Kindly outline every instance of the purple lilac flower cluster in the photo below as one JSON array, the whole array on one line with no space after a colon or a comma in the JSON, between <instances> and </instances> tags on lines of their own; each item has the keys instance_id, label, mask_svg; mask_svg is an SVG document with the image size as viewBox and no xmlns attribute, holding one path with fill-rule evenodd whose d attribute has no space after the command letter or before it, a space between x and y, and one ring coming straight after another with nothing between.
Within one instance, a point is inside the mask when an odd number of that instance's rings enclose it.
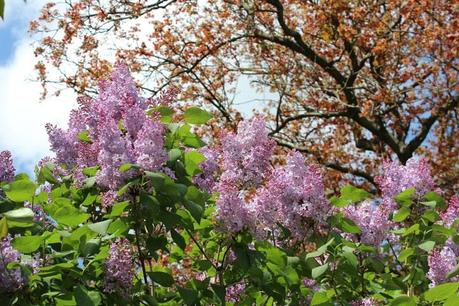
<instances>
[{"instance_id":1,"label":"purple lilac flower cluster","mask_svg":"<svg viewBox=\"0 0 459 306\"><path fill-rule=\"evenodd\" d=\"M104 292L111 293L116 293L125 298L128 298L130 292L133 286L134 266L132 259L133 256L131 247L128 240L124 238L119 238L111 244L108 257L105 263L104 278Z\"/></svg>"},{"instance_id":2,"label":"purple lilac flower cluster","mask_svg":"<svg viewBox=\"0 0 459 306\"><path fill-rule=\"evenodd\" d=\"M97 99L79 98L79 107L70 114L69 127L66 131L48 124L47 129L52 149L56 154L57 163L65 165L69 169L76 169L75 177L85 178L81 174L82 168L99 165L100 169L96 176L98 184L109 189L114 190L127 178L133 175L133 170L120 172L119 167L126 163L136 163L145 170L153 171L160 169L162 165L167 159L167 155L163 147L165 128L155 116L151 117L147 116L146 111L150 104L139 96L134 81L125 65L117 64L110 80L101 82Z\"/></svg>"},{"instance_id":3,"label":"purple lilac flower cluster","mask_svg":"<svg viewBox=\"0 0 459 306\"><path fill-rule=\"evenodd\" d=\"M265 121L261 118L256 117L251 120L243 121L239 123L237 133L225 135L222 139L222 165L223 173L220 180L225 184L238 185L244 187L257 186L261 184L265 176L270 171L270 158L273 153L275 145L274 141L269 139L265 125Z\"/></svg>"},{"instance_id":4,"label":"purple lilac flower cluster","mask_svg":"<svg viewBox=\"0 0 459 306\"><path fill-rule=\"evenodd\" d=\"M293 152L288 156L286 165L278 167L274 170L271 177L263 188L259 189L251 205L258 222L258 228L266 230L271 230L275 225L279 223L290 230L294 238L303 238L309 235L312 229L310 224L317 225L324 224L327 218L331 214L332 210L330 205L324 193L324 186L319 169L314 166L306 166L304 156L298 152Z\"/></svg>"},{"instance_id":5,"label":"purple lilac flower cluster","mask_svg":"<svg viewBox=\"0 0 459 306\"><path fill-rule=\"evenodd\" d=\"M198 165L203 172L193 177L193 181L197 186L206 191L210 193L213 192L216 185L216 177L220 169L218 160L219 158L219 153L217 149L208 147L202 147L199 151L207 159Z\"/></svg>"},{"instance_id":6,"label":"purple lilac flower cluster","mask_svg":"<svg viewBox=\"0 0 459 306\"><path fill-rule=\"evenodd\" d=\"M20 268L7 269L7 265L11 263L19 263L20 261L21 254L12 247L11 243L12 239L10 235L0 239L0 291L13 292L21 289L25 285L25 280L22 275Z\"/></svg>"},{"instance_id":7,"label":"purple lilac flower cluster","mask_svg":"<svg viewBox=\"0 0 459 306\"><path fill-rule=\"evenodd\" d=\"M242 294L245 290L245 283L241 282L230 285L230 286L227 287L226 291L226 295L225 298L226 302L237 303L240 301L241 301L241 296Z\"/></svg>"},{"instance_id":8,"label":"purple lilac flower cluster","mask_svg":"<svg viewBox=\"0 0 459 306\"><path fill-rule=\"evenodd\" d=\"M457 264L456 255L452 248L446 245L442 249L435 249L429 254L428 258L428 262L429 270L427 274L427 278L431 281L430 286L433 287L444 282L446 282L447 280L446 276ZM459 277L457 276L447 281L455 281L459 281Z\"/></svg>"},{"instance_id":9,"label":"purple lilac flower cluster","mask_svg":"<svg viewBox=\"0 0 459 306\"><path fill-rule=\"evenodd\" d=\"M444 225L448 227L452 227L451 226L455 220L459 218L459 196L457 195L453 195L448 203L448 206L446 210L441 214L441 218Z\"/></svg>"},{"instance_id":10,"label":"purple lilac flower cluster","mask_svg":"<svg viewBox=\"0 0 459 306\"><path fill-rule=\"evenodd\" d=\"M423 196L426 192L434 190L435 185L428 162L426 158L419 159L412 158L407 161L406 166L400 165L396 162L384 162L383 167L384 175L376 177L375 180L382 193L382 205L387 211L389 213L393 212L397 207L394 197L406 189L414 187L416 191L415 196L419 197Z\"/></svg>"},{"instance_id":11,"label":"purple lilac flower cluster","mask_svg":"<svg viewBox=\"0 0 459 306\"><path fill-rule=\"evenodd\" d=\"M376 206L370 201L365 201L357 205L349 205L343 209L345 216L353 221L358 225L362 232L360 237L360 241L366 244L372 245L379 247L383 241L387 239L391 228L394 226L394 223L388 219L388 216L381 206Z\"/></svg>"},{"instance_id":12,"label":"purple lilac flower cluster","mask_svg":"<svg viewBox=\"0 0 459 306\"><path fill-rule=\"evenodd\" d=\"M9 182L13 181L14 177L15 169L13 165L12 159L10 151L1 151L0 154L0 182Z\"/></svg>"}]
</instances>

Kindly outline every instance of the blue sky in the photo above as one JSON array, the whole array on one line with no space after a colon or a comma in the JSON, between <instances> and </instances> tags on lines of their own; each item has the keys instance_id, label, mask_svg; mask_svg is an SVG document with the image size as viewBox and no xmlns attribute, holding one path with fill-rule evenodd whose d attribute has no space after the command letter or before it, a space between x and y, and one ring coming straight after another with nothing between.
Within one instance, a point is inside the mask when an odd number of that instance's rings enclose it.
<instances>
[{"instance_id":1,"label":"blue sky","mask_svg":"<svg viewBox=\"0 0 459 306\"><path fill-rule=\"evenodd\" d=\"M6 1L5 20L0 22L0 150L8 150L12 152L15 166L18 172L25 172L32 173L35 164L43 157L50 154L44 125L48 122L65 126L69 112L75 100L74 94L68 91L58 98L53 97L41 102L39 100L41 87L39 83L30 81L35 78L33 69L34 59L32 43L34 38L30 37L27 31L29 22L39 15L40 8L47 0L32 0L25 2L17 0Z\"/></svg>"},{"instance_id":2,"label":"blue sky","mask_svg":"<svg viewBox=\"0 0 459 306\"><path fill-rule=\"evenodd\" d=\"M41 8L48 0L30 0L26 2L19 0L6 0L5 20L0 22L0 150L11 150L17 172L26 172L32 175L35 164L43 157L51 154L44 125L49 122L65 128L70 110L75 107L76 95L70 90L63 91L59 97L50 97L40 102L41 85L37 82L31 81L36 78L34 70L35 61L32 44L39 37L29 37L28 28L29 22L38 16ZM237 93L235 98L236 106L245 116L250 116L254 107L259 108L263 106L256 102L245 102L258 98L275 98L275 95L268 93L257 93L250 85L250 81L245 77L241 77L237 87Z\"/></svg>"}]
</instances>

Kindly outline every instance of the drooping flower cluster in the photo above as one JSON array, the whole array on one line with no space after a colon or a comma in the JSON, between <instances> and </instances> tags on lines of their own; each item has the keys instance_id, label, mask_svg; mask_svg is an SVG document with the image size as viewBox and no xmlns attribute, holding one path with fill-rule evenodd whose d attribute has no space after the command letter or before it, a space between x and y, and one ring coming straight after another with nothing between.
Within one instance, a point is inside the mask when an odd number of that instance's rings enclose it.
<instances>
[{"instance_id":1,"label":"drooping flower cluster","mask_svg":"<svg viewBox=\"0 0 459 306\"><path fill-rule=\"evenodd\" d=\"M420 197L424 195L425 193L434 189L435 185L427 159L418 159L412 158L407 161L406 166L400 165L396 162L384 162L383 167L384 175L376 177L375 180L382 193L382 204L385 209L390 212L396 209L397 205L393 198L403 191L409 188L416 188L415 196Z\"/></svg>"},{"instance_id":2,"label":"drooping flower cluster","mask_svg":"<svg viewBox=\"0 0 459 306\"><path fill-rule=\"evenodd\" d=\"M271 178L264 187L258 191L253 201L252 206L258 222L258 226L265 230L272 230L279 223L290 230L293 236L297 238L304 237L311 233L312 225L324 224L331 211L331 207L324 193L324 187L319 169L314 166L306 166L304 157L298 152L294 152L288 156L286 165L276 168L273 172Z\"/></svg>"},{"instance_id":3,"label":"drooping flower cluster","mask_svg":"<svg viewBox=\"0 0 459 306\"><path fill-rule=\"evenodd\" d=\"M0 182L11 182L14 178L15 169L14 168L10 151L1 151L0 154Z\"/></svg>"},{"instance_id":4,"label":"drooping flower cluster","mask_svg":"<svg viewBox=\"0 0 459 306\"><path fill-rule=\"evenodd\" d=\"M13 292L18 290L22 288L25 284L25 280L21 272L21 268L16 268L8 269L7 265L11 263L19 263L20 261L21 254L12 247L11 243L12 239L10 235L1 239L0 240L0 291Z\"/></svg>"},{"instance_id":5,"label":"drooping flower cluster","mask_svg":"<svg viewBox=\"0 0 459 306\"><path fill-rule=\"evenodd\" d=\"M232 232L236 232L246 228L254 227L253 213L250 209L246 199L247 192L261 184L270 170L270 158L274 149L274 142L268 138L264 120L261 118L256 117L250 120L241 122L238 126L237 133L225 135L222 139L221 157L222 163L222 174L215 188L220 194L217 204L217 219L222 230Z\"/></svg>"},{"instance_id":6,"label":"drooping flower cluster","mask_svg":"<svg viewBox=\"0 0 459 306\"><path fill-rule=\"evenodd\" d=\"M388 215L383 211L382 207L374 205L371 201L365 201L357 205L349 205L343 209L345 216L355 222L361 230L360 238L361 242L378 247L380 246L382 242L388 238L388 234L394 223L388 219Z\"/></svg>"},{"instance_id":7,"label":"drooping flower cluster","mask_svg":"<svg viewBox=\"0 0 459 306\"><path fill-rule=\"evenodd\" d=\"M158 170L167 159L167 154L163 148L165 129L155 116L151 117L147 116L146 111L149 105L147 101L139 97L134 81L125 65L118 64L115 68L110 81L102 81L99 87L99 96L95 99L79 98L79 108L71 113L68 130L64 130L48 124L47 129L52 149L56 154L57 161L70 169L76 168L75 177L82 177L81 169L92 166L100 166L100 170L96 176L98 184L109 189L115 189L127 178L133 175L132 169L123 173L118 170L120 166L127 163L137 164L145 170L153 171Z\"/></svg>"},{"instance_id":8,"label":"drooping flower cluster","mask_svg":"<svg viewBox=\"0 0 459 306\"><path fill-rule=\"evenodd\" d=\"M111 244L108 257L105 263L104 276L104 292L111 293L116 293L125 298L127 298L133 287L134 267L132 250L128 240L124 238L119 238Z\"/></svg>"},{"instance_id":9,"label":"drooping flower cluster","mask_svg":"<svg viewBox=\"0 0 459 306\"><path fill-rule=\"evenodd\" d=\"M217 150L209 147L202 147L199 151L207 159L198 165L203 173L198 174L193 177L193 181L197 186L206 191L212 193L216 185L216 177L220 168L218 163L219 153Z\"/></svg>"},{"instance_id":10,"label":"drooping flower cluster","mask_svg":"<svg viewBox=\"0 0 459 306\"><path fill-rule=\"evenodd\" d=\"M245 283L241 282L230 285L226 290L226 293L225 298L226 302L239 303L237 302L241 301L242 296L241 296L245 289L246 288Z\"/></svg>"},{"instance_id":11,"label":"drooping flower cluster","mask_svg":"<svg viewBox=\"0 0 459 306\"><path fill-rule=\"evenodd\" d=\"M456 255L452 249L448 246L444 246L441 250L435 248L431 253L428 258L428 262L429 270L427 274L427 277L431 282L430 286L433 287L446 281L447 281L446 275L455 267L457 263L456 259ZM458 281L459 277L456 276L449 281Z\"/></svg>"},{"instance_id":12,"label":"drooping flower cluster","mask_svg":"<svg viewBox=\"0 0 459 306\"><path fill-rule=\"evenodd\" d=\"M223 172L221 180L225 184L234 184L246 187L247 184L251 186L257 186L261 184L270 167L270 159L275 146L275 142L268 137L265 125L265 121L261 118L256 117L251 120L243 121L239 123L237 133L225 135L222 139L222 164Z\"/></svg>"},{"instance_id":13,"label":"drooping flower cluster","mask_svg":"<svg viewBox=\"0 0 459 306\"><path fill-rule=\"evenodd\" d=\"M455 196L452 196L448 204L448 206L446 210L441 214L441 218L444 225L448 227L452 225L455 220L459 218L459 196L457 195L453 195Z\"/></svg>"}]
</instances>

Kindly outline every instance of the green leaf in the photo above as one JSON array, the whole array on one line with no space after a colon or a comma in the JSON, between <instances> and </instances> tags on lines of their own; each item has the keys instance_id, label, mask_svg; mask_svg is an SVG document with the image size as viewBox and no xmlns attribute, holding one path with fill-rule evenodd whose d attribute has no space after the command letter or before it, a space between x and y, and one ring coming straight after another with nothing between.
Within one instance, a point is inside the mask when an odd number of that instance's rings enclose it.
<instances>
[{"instance_id":1,"label":"green leaf","mask_svg":"<svg viewBox=\"0 0 459 306\"><path fill-rule=\"evenodd\" d=\"M145 171L145 176L150 179L151 182L154 188L157 190L161 189L164 184L166 179L166 175L162 173L151 172L149 171Z\"/></svg>"},{"instance_id":2,"label":"green leaf","mask_svg":"<svg viewBox=\"0 0 459 306\"><path fill-rule=\"evenodd\" d=\"M183 236L173 229L171 231L171 236L175 243L183 250L186 248L186 243L184 238L183 237Z\"/></svg>"},{"instance_id":3,"label":"green leaf","mask_svg":"<svg viewBox=\"0 0 459 306\"><path fill-rule=\"evenodd\" d=\"M415 188L408 188L394 197L395 201L402 206L410 206L412 203L412 197L416 191Z\"/></svg>"},{"instance_id":4,"label":"green leaf","mask_svg":"<svg viewBox=\"0 0 459 306\"><path fill-rule=\"evenodd\" d=\"M78 209L69 204L67 199L59 198L52 204L46 207L46 209L53 219L60 224L72 227L74 227L82 223L88 219L90 215L82 212Z\"/></svg>"},{"instance_id":5,"label":"green leaf","mask_svg":"<svg viewBox=\"0 0 459 306\"><path fill-rule=\"evenodd\" d=\"M414 299L410 297L405 295L401 295L403 296L400 296L391 301L390 306L415 306L417 305Z\"/></svg>"},{"instance_id":6,"label":"green leaf","mask_svg":"<svg viewBox=\"0 0 459 306\"><path fill-rule=\"evenodd\" d=\"M2 218L0 221L0 239L6 237L8 233L8 227L7 220L6 218Z\"/></svg>"},{"instance_id":7,"label":"green leaf","mask_svg":"<svg viewBox=\"0 0 459 306\"><path fill-rule=\"evenodd\" d=\"M323 254L327 251L328 246L332 244L334 240L334 238L332 238L325 244L320 247L315 251L307 254L306 257L306 259L317 257Z\"/></svg>"},{"instance_id":8,"label":"green leaf","mask_svg":"<svg viewBox=\"0 0 459 306\"><path fill-rule=\"evenodd\" d=\"M5 194L6 194L9 199L15 202L18 202L31 201L35 193L35 191L37 187L33 182L27 179L22 179L13 182L9 184L9 187L4 189Z\"/></svg>"},{"instance_id":9,"label":"green leaf","mask_svg":"<svg viewBox=\"0 0 459 306\"><path fill-rule=\"evenodd\" d=\"M105 235L109 226L112 221L110 218L109 220L107 220L95 223L89 224L88 223L88 228L97 233L101 235Z\"/></svg>"},{"instance_id":10,"label":"green leaf","mask_svg":"<svg viewBox=\"0 0 459 306\"><path fill-rule=\"evenodd\" d=\"M13 210L4 213L4 217L5 216L7 220L12 221L23 223L29 223L33 222L34 214L34 213L30 208L26 208L25 207Z\"/></svg>"},{"instance_id":11,"label":"green leaf","mask_svg":"<svg viewBox=\"0 0 459 306\"><path fill-rule=\"evenodd\" d=\"M124 164L119 167L119 171L121 172L125 172L133 168L138 168L135 164L127 163L125 164Z\"/></svg>"},{"instance_id":12,"label":"green leaf","mask_svg":"<svg viewBox=\"0 0 459 306\"><path fill-rule=\"evenodd\" d=\"M184 159L185 163L185 169L188 175L193 176L201 172L201 170L199 166L200 163L206 160L205 156L201 154L196 151L191 151L186 153Z\"/></svg>"},{"instance_id":13,"label":"green leaf","mask_svg":"<svg viewBox=\"0 0 459 306\"><path fill-rule=\"evenodd\" d=\"M424 296L427 301L432 302L445 300L452 296L456 295L459 288L459 282L455 282L453 283L449 283L441 284L432 288L426 292Z\"/></svg>"},{"instance_id":14,"label":"green leaf","mask_svg":"<svg viewBox=\"0 0 459 306\"><path fill-rule=\"evenodd\" d=\"M173 278L169 273L161 272L149 272L148 274L153 281L159 284L164 287L171 287L174 283L175 282Z\"/></svg>"},{"instance_id":15,"label":"green leaf","mask_svg":"<svg viewBox=\"0 0 459 306\"><path fill-rule=\"evenodd\" d=\"M204 124L213 117L212 116L212 115L206 111L201 109L197 107L190 107L185 111L184 118L185 122L192 124Z\"/></svg>"},{"instance_id":16,"label":"green leaf","mask_svg":"<svg viewBox=\"0 0 459 306\"><path fill-rule=\"evenodd\" d=\"M342 187L340 191L341 196L339 198L333 197L331 200L332 205L336 206L337 207L344 207L348 205L362 201L369 197L370 195L368 192L362 189L357 188L351 185L347 185L343 187Z\"/></svg>"},{"instance_id":17,"label":"green leaf","mask_svg":"<svg viewBox=\"0 0 459 306\"><path fill-rule=\"evenodd\" d=\"M95 291L89 291L85 288L80 285L75 288L75 296L76 302L78 306L97 306L101 304L102 300L101 296L100 296L99 292Z\"/></svg>"},{"instance_id":18,"label":"green leaf","mask_svg":"<svg viewBox=\"0 0 459 306\"><path fill-rule=\"evenodd\" d=\"M428 202L435 202L435 207L439 207L441 209L445 208L445 202L442 196L435 192L430 191L432 192L428 192L424 195L424 199Z\"/></svg>"},{"instance_id":19,"label":"green leaf","mask_svg":"<svg viewBox=\"0 0 459 306\"><path fill-rule=\"evenodd\" d=\"M435 244L435 242L433 241L426 241L418 245L419 248L427 252L429 252L434 248Z\"/></svg>"},{"instance_id":20,"label":"green leaf","mask_svg":"<svg viewBox=\"0 0 459 306\"><path fill-rule=\"evenodd\" d=\"M109 217L113 218L114 217L120 216L125 210L129 205L129 201L122 201L124 202L120 202L113 205L112 208L111 212L109 216Z\"/></svg>"},{"instance_id":21,"label":"green leaf","mask_svg":"<svg viewBox=\"0 0 459 306\"><path fill-rule=\"evenodd\" d=\"M329 266L329 265L327 262L326 264L313 268L311 272L312 278L315 279L319 278L322 274L326 272Z\"/></svg>"},{"instance_id":22,"label":"green leaf","mask_svg":"<svg viewBox=\"0 0 459 306\"><path fill-rule=\"evenodd\" d=\"M407 229L406 230L405 232L401 235L405 237L409 235L414 234L416 235L419 234L420 230L419 229L420 225L416 223L416 224L413 225Z\"/></svg>"},{"instance_id":23,"label":"green leaf","mask_svg":"<svg viewBox=\"0 0 459 306\"><path fill-rule=\"evenodd\" d=\"M327 294L326 292L320 291L319 292L315 292L310 305L320 305L329 301L330 299Z\"/></svg>"},{"instance_id":24,"label":"green leaf","mask_svg":"<svg viewBox=\"0 0 459 306\"><path fill-rule=\"evenodd\" d=\"M171 108L164 106L161 105L156 107L152 110L160 114L161 118L161 122L165 123L169 123L172 122L172 117L174 113L174 110Z\"/></svg>"},{"instance_id":25,"label":"green leaf","mask_svg":"<svg viewBox=\"0 0 459 306\"><path fill-rule=\"evenodd\" d=\"M39 236L22 236L14 238L14 239L12 243L13 247L17 250L22 253L31 253L37 250L40 246L43 240L43 237Z\"/></svg>"},{"instance_id":26,"label":"green leaf","mask_svg":"<svg viewBox=\"0 0 459 306\"><path fill-rule=\"evenodd\" d=\"M443 306L455 306L459 305L459 296L457 295L453 295L449 297L448 298L444 303Z\"/></svg>"},{"instance_id":27,"label":"green leaf","mask_svg":"<svg viewBox=\"0 0 459 306\"><path fill-rule=\"evenodd\" d=\"M411 212L409 208L405 206L402 207L394 213L393 220L393 221L397 222L401 222L405 220L410 214Z\"/></svg>"},{"instance_id":28,"label":"green leaf","mask_svg":"<svg viewBox=\"0 0 459 306\"><path fill-rule=\"evenodd\" d=\"M202 216L204 212L204 207L194 202L189 200L185 200L183 204L184 204L185 207L190 213L197 222L200 223Z\"/></svg>"},{"instance_id":29,"label":"green leaf","mask_svg":"<svg viewBox=\"0 0 459 306\"><path fill-rule=\"evenodd\" d=\"M198 297L198 293L194 290L191 289L178 286L177 285L177 289L180 295L184 302L188 305L192 305L197 301Z\"/></svg>"},{"instance_id":30,"label":"green leaf","mask_svg":"<svg viewBox=\"0 0 459 306\"><path fill-rule=\"evenodd\" d=\"M401 251L399 257L397 258L401 261L405 261L411 256L414 254L414 249L412 248L408 248Z\"/></svg>"},{"instance_id":31,"label":"green leaf","mask_svg":"<svg viewBox=\"0 0 459 306\"><path fill-rule=\"evenodd\" d=\"M204 146L205 144L200 138L200 137L190 131L191 130L191 126L187 124L185 124L179 128L177 132L177 136L179 137L183 144L189 147L196 148L200 148Z\"/></svg>"},{"instance_id":32,"label":"green leaf","mask_svg":"<svg viewBox=\"0 0 459 306\"><path fill-rule=\"evenodd\" d=\"M84 131L79 133L78 136L78 140L79 140L86 143L92 143L91 139L89 137L89 131L87 130Z\"/></svg>"}]
</instances>

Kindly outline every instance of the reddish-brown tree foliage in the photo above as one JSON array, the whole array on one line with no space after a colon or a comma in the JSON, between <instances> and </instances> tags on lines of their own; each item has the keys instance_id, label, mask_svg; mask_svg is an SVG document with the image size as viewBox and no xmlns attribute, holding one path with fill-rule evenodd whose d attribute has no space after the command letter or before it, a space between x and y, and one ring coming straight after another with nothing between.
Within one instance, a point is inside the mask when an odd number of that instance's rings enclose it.
<instances>
[{"instance_id":1,"label":"reddish-brown tree foliage","mask_svg":"<svg viewBox=\"0 0 459 306\"><path fill-rule=\"evenodd\" d=\"M235 106L237 82L249 80L256 89L263 93L270 92L269 98L258 102L271 123L271 135L280 145L302 151L329 168L328 179L359 178L370 187L383 159L397 159L404 163L415 154L427 155L435 165L438 184L450 190L456 189L459 178L458 98L459 40L458 23L459 1L444 0L211 0L207 1L185 0L66 0L60 5L49 4L45 7L40 18L31 24L31 31L39 34L40 42L36 49L38 74L46 89L53 83L61 83L87 95L93 93L98 79L106 75L115 57L126 61L137 75L140 87L154 96L169 85L180 87L180 100L211 104L220 115L220 122L234 123L240 117Z\"/></svg>"}]
</instances>

